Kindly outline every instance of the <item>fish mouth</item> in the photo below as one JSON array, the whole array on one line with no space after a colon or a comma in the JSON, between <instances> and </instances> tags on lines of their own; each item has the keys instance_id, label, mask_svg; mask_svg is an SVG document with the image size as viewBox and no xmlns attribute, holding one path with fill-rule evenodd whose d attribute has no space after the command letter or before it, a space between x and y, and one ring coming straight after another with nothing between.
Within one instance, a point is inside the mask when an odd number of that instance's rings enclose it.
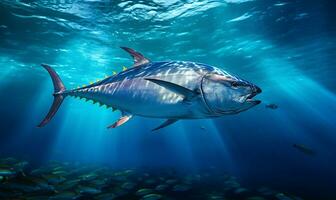
<instances>
[{"instance_id":1,"label":"fish mouth","mask_svg":"<svg viewBox=\"0 0 336 200\"><path fill-rule=\"evenodd\" d=\"M259 100L253 99L256 95L262 92L262 91L259 87L255 86L257 87L253 88L253 92L247 95L245 95L241 96L241 98L242 102L246 102L255 104L256 105L260 104L262 102Z\"/></svg>"},{"instance_id":2,"label":"fish mouth","mask_svg":"<svg viewBox=\"0 0 336 200\"><path fill-rule=\"evenodd\" d=\"M256 105L261 103L261 100L252 99L253 97L257 95L258 94L251 94L250 96L249 94L245 101L251 103L255 104Z\"/></svg>"}]
</instances>

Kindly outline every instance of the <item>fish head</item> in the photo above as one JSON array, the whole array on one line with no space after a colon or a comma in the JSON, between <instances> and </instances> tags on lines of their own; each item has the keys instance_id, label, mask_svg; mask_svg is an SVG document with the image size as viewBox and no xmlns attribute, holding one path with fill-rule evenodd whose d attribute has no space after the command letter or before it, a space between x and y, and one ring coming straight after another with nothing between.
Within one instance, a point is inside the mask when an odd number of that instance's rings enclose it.
<instances>
[{"instance_id":1,"label":"fish head","mask_svg":"<svg viewBox=\"0 0 336 200\"><path fill-rule=\"evenodd\" d=\"M202 82L202 89L204 100L205 102L212 112L217 115L232 114L238 113L249 109L261 103L261 101L252 98L263 91L259 87L254 84L229 74L225 72L226 73L210 73L204 76Z\"/></svg>"}]
</instances>

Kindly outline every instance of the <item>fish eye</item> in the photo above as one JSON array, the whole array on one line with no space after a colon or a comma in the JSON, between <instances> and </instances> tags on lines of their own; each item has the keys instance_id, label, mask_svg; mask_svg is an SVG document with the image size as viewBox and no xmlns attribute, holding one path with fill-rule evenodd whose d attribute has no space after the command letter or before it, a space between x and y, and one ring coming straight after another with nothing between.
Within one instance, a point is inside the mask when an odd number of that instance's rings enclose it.
<instances>
[{"instance_id":1,"label":"fish eye","mask_svg":"<svg viewBox=\"0 0 336 200\"><path fill-rule=\"evenodd\" d=\"M234 81L235 82L231 82L231 86L235 88L237 88L239 85L239 83Z\"/></svg>"}]
</instances>

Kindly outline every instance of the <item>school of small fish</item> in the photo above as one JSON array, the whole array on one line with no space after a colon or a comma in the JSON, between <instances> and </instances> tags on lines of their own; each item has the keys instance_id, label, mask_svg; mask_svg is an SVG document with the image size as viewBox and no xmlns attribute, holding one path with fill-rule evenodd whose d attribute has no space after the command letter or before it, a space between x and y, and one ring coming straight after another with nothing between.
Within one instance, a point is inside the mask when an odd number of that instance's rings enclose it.
<instances>
[{"instance_id":1,"label":"school of small fish","mask_svg":"<svg viewBox=\"0 0 336 200\"><path fill-rule=\"evenodd\" d=\"M248 189L240 185L235 177L222 173L214 167L211 167L207 170L202 171L197 174L177 172L171 168L159 169L146 168L132 169L124 169L114 170L111 168L88 164L52 161L42 166L37 168L25 161L18 160L13 157L0 159L0 199L31 200L63 200L82 199L105 200L119 199L130 200L134 199L147 200L157 200L190 199L221 200L229 199L234 200L264 200L268 199L281 200L300 200L301 198L278 192L264 187L257 189Z\"/></svg>"}]
</instances>

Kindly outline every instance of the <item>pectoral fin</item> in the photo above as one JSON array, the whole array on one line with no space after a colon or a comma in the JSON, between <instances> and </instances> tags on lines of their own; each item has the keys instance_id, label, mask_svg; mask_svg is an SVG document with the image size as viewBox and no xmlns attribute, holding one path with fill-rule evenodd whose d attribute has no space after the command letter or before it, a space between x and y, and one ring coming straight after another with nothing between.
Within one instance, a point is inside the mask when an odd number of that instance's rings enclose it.
<instances>
[{"instance_id":1,"label":"pectoral fin","mask_svg":"<svg viewBox=\"0 0 336 200\"><path fill-rule=\"evenodd\" d=\"M128 114L123 114L115 123L107 127L108 128L115 128L119 126L120 126L125 123L131 118L132 118L132 115Z\"/></svg>"},{"instance_id":2,"label":"pectoral fin","mask_svg":"<svg viewBox=\"0 0 336 200\"><path fill-rule=\"evenodd\" d=\"M145 78L145 80L147 80L157 84L171 91L183 96L186 100L189 100L198 95L200 94L196 91L194 91L179 85L174 83L157 79L149 78Z\"/></svg>"},{"instance_id":3,"label":"pectoral fin","mask_svg":"<svg viewBox=\"0 0 336 200\"><path fill-rule=\"evenodd\" d=\"M167 119L166 121L159 126L151 130L154 131L155 131L170 125L176 122L177 121L179 120L177 119Z\"/></svg>"}]
</instances>

